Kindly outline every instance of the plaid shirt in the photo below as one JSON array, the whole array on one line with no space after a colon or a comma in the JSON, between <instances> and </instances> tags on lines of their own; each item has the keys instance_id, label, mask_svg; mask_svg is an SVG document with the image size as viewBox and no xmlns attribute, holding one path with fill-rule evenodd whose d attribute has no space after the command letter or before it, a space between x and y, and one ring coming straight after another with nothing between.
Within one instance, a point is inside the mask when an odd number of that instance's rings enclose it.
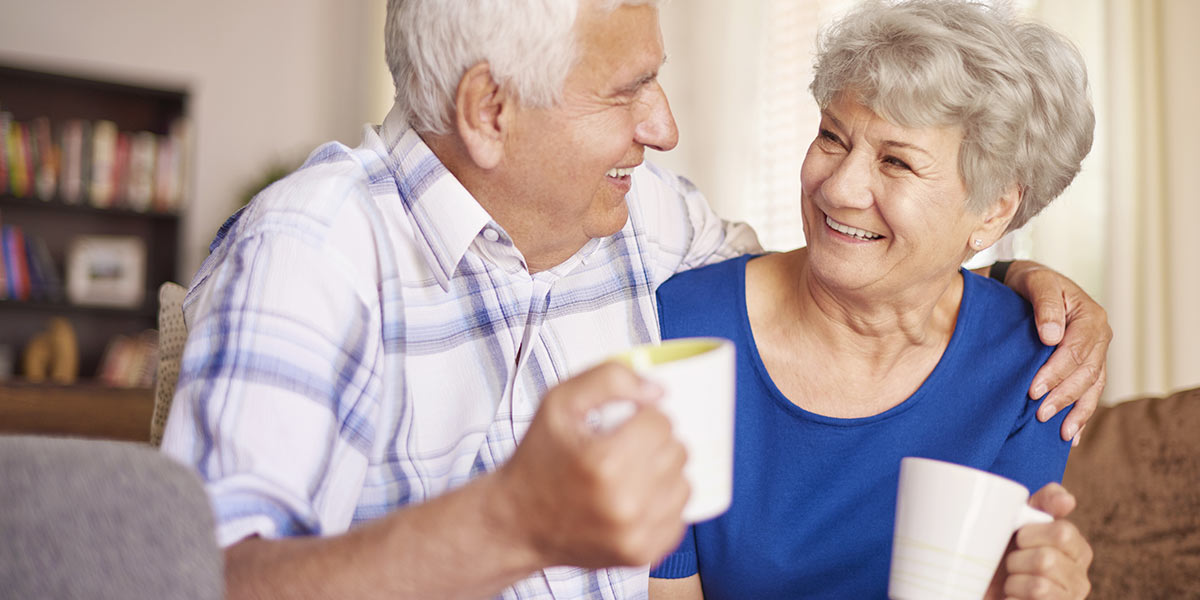
<instances>
[{"instance_id":1,"label":"plaid shirt","mask_svg":"<svg viewBox=\"0 0 1200 600\"><path fill-rule=\"evenodd\" d=\"M264 191L220 229L184 303L189 333L163 448L203 476L217 516L219 541L225 546L255 533L267 538L306 534L336 534L402 506L426 501L498 467L512 454L548 388L622 349L659 338L654 289L675 272L758 249L749 229L720 221L689 182L646 164L634 172L627 225L614 236L589 241L577 254L551 270L530 274L508 235L445 168L421 139L392 113L379 128L366 128L358 149L330 143L315 151L302 169ZM644 598L646 569L586 570L562 567L539 572L504 591L502 598Z\"/></svg>"}]
</instances>

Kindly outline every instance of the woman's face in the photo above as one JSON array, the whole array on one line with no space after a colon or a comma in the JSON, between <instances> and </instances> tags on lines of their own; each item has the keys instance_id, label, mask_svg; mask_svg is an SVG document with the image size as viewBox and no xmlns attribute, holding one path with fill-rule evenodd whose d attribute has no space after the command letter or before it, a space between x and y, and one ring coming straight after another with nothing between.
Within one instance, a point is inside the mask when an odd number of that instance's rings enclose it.
<instances>
[{"instance_id":1,"label":"woman's face","mask_svg":"<svg viewBox=\"0 0 1200 600\"><path fill-rule=\"evenodd\" d=\"M968 255L970 239L984 218L967 208L967 190L958 170L958 154L962 133L959 127L906 128L889 123L853 100L853 94L841 93L822 114L819 134L810 146L802 167L802 210L811 272L830 288L892 294L925 286L939 290Z\"/></svg>"}]
</instances>

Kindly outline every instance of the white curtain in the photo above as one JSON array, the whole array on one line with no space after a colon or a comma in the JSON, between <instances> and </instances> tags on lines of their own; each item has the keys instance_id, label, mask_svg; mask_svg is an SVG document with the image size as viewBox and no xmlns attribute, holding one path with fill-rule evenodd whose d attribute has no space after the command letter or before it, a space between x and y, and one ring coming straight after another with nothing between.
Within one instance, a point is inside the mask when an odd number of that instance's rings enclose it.
<instances>
[{"instance_id":1,"label":"white curtain","mask_svg":"<svg viewBox=\"0 0 1200 600\"><path fill-rule=\"evenodd\" d=\"M775 251L804 245L799 205L799 167L820 119L808 89L817 29L853 4L853 0L683 0L664 4L661 15L669 62L661 77L680 127L680 147L671 153L654 155L651 159L689 177L705 192L716 211L726 218L748 222L755 227L764 246Z\"/></svg>"},{"instance_id":2,"label":"white curtain","mask_svg":"<svg viewBox=\"0 0 1200 600\"><path fill-rule=\"evenodd\" d=\"M1107 306L1115 337L1110 355L1108 399L1117 400L1145 394L1155 394L1200 383L1200 237L1200 199L1196 198L1200 183L1200 71L1196 61L1200 54L1200 41L1194 29L1200 22L1200 4L1189 0L1108 0L1108 7L1110 132L1109 183L1110 207Z\"/></svg>"}]
</instances>

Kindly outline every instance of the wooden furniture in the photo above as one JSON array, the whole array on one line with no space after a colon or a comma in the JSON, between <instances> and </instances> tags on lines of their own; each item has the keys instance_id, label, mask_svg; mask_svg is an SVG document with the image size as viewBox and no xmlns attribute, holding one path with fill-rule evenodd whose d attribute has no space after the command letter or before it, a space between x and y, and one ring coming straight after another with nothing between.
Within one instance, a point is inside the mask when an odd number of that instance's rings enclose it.
<instances>
[{"instance_id":1,"label":"wooden furniture","mask_svg":"<svg viewBox=\"0 0 1200 600\"><path fill-rule=\"evenodd\" d=\"M96 384L79 384L67 386L45 384L9 383L0 387L0 433L9 434L15 433L47 435L58 435L149 442L151 420L154 404L153 391L149 389L108 387Z\"/></svg>"},{"instance_id":2,"label":"wooden furniture","mask_svg":"<svg viewBox=\"0 0 1200 600\"><path fill-rule=\"evenodd\" d=\"M157 328L157 287L164 281L179 280L180 205L136 206L116 191L112 204L97 207L87 196L85 182L83 198L68 201L60 183L50 195L28 192L22 195L10 183L0 186L0 224L19 227L26 236L42 239L65 293L67 277L66 267L70 246L86 236L133 236L145 246L145 270L140 301L133 306L113 307L73 304L64 293L55 298L14 299L10 293L0 300L0 346L7 346L13 361L12 379L0 383L0 430L74 434L146 440L153 399L152 389L108 390L94 382L107 345L115 337ZM114 123L121 135L130 139L144 131L164 139L174 132L178 123L186 122L188 95L182 90L150 88L0 65L0 111L9 113L9 122L30 123L44 116L50 121L54 142L61 146L63 125L73 120ZM21 379L21 351L32 337L45 328L52 316L70 320L79 344L80 383L73 387L26 384ZM136 428L130 424L133 418L142 419Z\"/></svg>"},{"instance_id":3,"label":"wooden furniture","mask_svg":"<svg viewBox=\"0 0 1200 600\"><path fill-rule=\"evenodd\" d=\"M1083 432L1080 445L1071 451L1063 481L1079 503L1069 518L1087 538L1095 554L1089 574L1093 588L1089 598L1101 600L1200 598L1200 467L1200 388L1180 390L1163 397L1149 397L1098 408Z\"/></svg>"}]
</instances>

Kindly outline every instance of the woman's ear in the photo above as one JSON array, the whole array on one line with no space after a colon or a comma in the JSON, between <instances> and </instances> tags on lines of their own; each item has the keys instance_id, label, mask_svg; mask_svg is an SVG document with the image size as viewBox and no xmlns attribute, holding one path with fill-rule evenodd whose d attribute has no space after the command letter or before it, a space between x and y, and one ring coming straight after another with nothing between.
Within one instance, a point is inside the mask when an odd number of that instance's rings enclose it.
<instances>
[{"instance_id":1,"label":"woman's ear","mask_svg":"<svg viewBox=\"0 0 1200 600\"><path fill-rule=\"evenodd\" d=\"M493 80L488 63L481 62L468 69L460 80L455 96L455 127L472 161L481 169L489 170L498 165L503 156L504 142L508 117L512 110L509 97L498 83Z\"/></svg>"},{"instance_id":2,"label":"woman's ear","mask_svg":"<svg viewBox=\"0 0 1200 600\"><path fill-rule=\"evenodd\" d=\"M1011 184L999 198L984 210L983 220L979 227L973 232L968 243L972 252L979 252L997 242L1003 236L1021 204L1023 190L1018 184Z\"/></svg>"}]
</instances>

